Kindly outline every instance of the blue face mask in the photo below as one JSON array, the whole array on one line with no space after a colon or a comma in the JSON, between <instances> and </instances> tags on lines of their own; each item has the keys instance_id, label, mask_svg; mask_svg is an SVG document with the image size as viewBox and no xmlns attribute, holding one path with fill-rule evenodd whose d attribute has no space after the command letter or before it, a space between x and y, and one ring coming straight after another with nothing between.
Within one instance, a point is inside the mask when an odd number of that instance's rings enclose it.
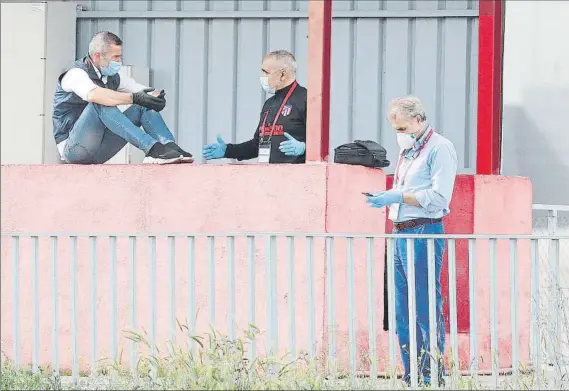
<instances>
[{"instance_id":1,"label":"blue face mask","mask_svg":"<svg viewBox=\"0 0 569 391\"><path fill-rule=\"evenodd\" d=\"M113 61L109 61L109 63L107 67L101 67L101 74L104 76L112 76L116 75L119 71L122 65L122 62Z\"/></svg>"}]
</instances>

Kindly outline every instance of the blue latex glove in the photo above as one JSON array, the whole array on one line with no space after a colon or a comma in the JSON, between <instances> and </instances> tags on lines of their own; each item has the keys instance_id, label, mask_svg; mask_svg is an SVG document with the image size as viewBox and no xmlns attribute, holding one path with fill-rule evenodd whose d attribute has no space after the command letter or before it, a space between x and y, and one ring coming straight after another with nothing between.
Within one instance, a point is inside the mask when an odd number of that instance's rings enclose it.
<instances>
[{"instance_id":1,"label":"blue latex glove","mask_svg":"<svg viewBox=\"0 0 569 391\"><path fill-rule=\"evenodd\" d=\"M212 144L208 144L203 147L202 153L206 160L224 158L227 146L223 139L218 134L217 139L217 143Z\"/></svg>"},{"instance_id":2,"label":"blue latex glove","mask_svg":"<svg viewBox=\"0 0 569 391\"><path fill-rule=\"evenodd\" d=\"M295 139L289 134L285 132L284 135L288 140L281 142L279 146L279 150L287 156L299 156L305 153L305 143L299 141Z\"/></svg>"},{"instance_id":3,"label":"blue latex glove","mask_svg":"<svg viewBox=\"0 0 569 391\"><path fill-rule=\"evenodd\" d=\"M372 207L380 208L389 205L396 203L403 204L403 192L399 190L392 189L392 190L375 193L371 196L368 196L366 202L370 203Z\"/></svg>"}]
</instances>

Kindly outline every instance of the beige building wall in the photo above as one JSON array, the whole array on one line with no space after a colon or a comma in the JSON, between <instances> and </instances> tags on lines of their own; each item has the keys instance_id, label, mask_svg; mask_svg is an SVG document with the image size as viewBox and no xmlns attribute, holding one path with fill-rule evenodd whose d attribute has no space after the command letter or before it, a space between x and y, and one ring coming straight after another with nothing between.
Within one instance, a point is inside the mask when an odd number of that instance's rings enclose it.
<instances>
[{"instance_id":1,"label":"beige building wall","mask_svg":"<svg viewBox=\"0 0 569 391\"><path fill-rule=\"evenodd\" d=\"M76 38L76 6L74 2L61 2L56 1L43 3L1 3L1 82L1 125L0 139L2 164L28 164L59 163L59 158L52 134L51 106L58 75L73 62L75 56Z\"/></svg>"}]
</instances>

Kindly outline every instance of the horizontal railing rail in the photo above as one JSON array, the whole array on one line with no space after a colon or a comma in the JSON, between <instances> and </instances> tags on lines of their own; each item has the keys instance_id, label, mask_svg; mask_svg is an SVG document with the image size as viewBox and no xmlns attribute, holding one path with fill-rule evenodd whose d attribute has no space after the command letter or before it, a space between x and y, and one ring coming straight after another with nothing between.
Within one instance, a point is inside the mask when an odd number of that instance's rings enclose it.
<instances>
[{"instance_id":1,"label":"horizontal railing rail","mask_svg":"<svg viewBox=\"0 0 569 391\"><path fill-rule=\"evenodd\" d=\"M203 233L162 232L152 233L109 233L99 232L95 233L75 232L16 232L2 232L0 236L25 237L74 237L78 238L101 237L140 237L147 238L154 237L158 238L179 237L198 237L202 238L213 237L248 237L252 236L257 237L268 237L273 236L277 237L318 238L345 238L364 239L368 238L373 239L398 239L402 238L402 234L352 233L308 233L286 232L233 232L225 233L221 232ZM538 240L542 239L559 240L564 240L569 239L569 235L549 235L545 234L541 235L525 234L512 235L508 234L405 234L404 238L417 239L493 239Z\"/></svg>"},{"instance_id":2,"label":"horizontal railing rail","mask_svg":"<svg viewBox=\"0 0 569 391\"><path fill-rule=\"evenodd\" d=\"M77 18L82 19L141 19L145 20L160 19L259 19L308 19L309 15L308 11L180 11L160 11L156 10L152 11L91 11L83 10L77 12ZM404 18L477 18L479 14L478 10L401 10L397 11L383 10L359 10L347 11L340 10L332 12L332 19L360 19L395 18L399 19Z\"/></svg>"},{"instance_id":3,"label":"horizontal railing rail","mask_svg":"<svg viewBox=\"0 0 569 391\"><path fill-rule=\"evenodd\" d=\"M344 371L354 378L363 372L374 378L383 373L394 383L400 370L401 356L397 336L408 329L411 385L417 386L427 361L433 374L445 367L453 385L462 373L488 372L497 388L501 372L508 371L518 383L523 376L531 376L531 388L560 387L565 382L567 317L567 307L560 283L562 270L569 262L569 235L519 235L315 233L249 232L225 233L186 233L2 232L2 251L3 321L13 324L8 335L3 335L2 348L18 366L31 364L32 370L48 364L57 372L67 366L76 380L81 369L94 371L103 356L116 362L123 348L128 350L130 368L135 372L142 347L119 334L126 329L148 331L150 354L157 354L159 344L180 341L180 319L187 318L187 330L192 336L207 331L209 326L226 329L229 340L237 339L239 323L257 327L264 334L264 345L253 339L248 349L249 358L286 352L292 359L304 352L332 376ZM401 278L405 274L409 299L401 305ZM545 282L539 264L545 257L552 270ZM397 319L398 310L411 315L405 328ZM446 335L450 347L441 353L437 342ZM384 330L377 326L380 309L385 308ZM418 335L429 335L429 345L418 346ZM440 323L438 305L442 297L445 321ZM432 376L433 385L438 386L439 376ZM52 339L48 350L43 336ZM548 291L547 302L543 301L543 289ZM440 256L441 245L445 248L443 260ZM32 343L23 343L30 335Z\"/></svg>"},{"instance_id":4,"label":"horizontal railing rail","mask_svg":"<svg viewBox=\"0 0 569 391\"><path fill-rule=\"evenodd\" d=\"M564 205L544 204L533 204L532 207L533 210L554 211L558 211L569 212L569 205Z\"/></svg>"}]
</instances>

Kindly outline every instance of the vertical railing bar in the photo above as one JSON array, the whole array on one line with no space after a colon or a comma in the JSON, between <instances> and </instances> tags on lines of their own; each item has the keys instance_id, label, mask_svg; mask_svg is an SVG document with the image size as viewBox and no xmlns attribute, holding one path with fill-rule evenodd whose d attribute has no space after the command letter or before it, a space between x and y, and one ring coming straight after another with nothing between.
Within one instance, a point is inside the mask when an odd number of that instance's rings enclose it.
<instances>
[{"instance_id":1,"label":"vertical railing bar","mask_svg":"<svg viewBox=\"0 0 569 391\"><path fill-rule=\"evenodd\" d=\"M540 304L540 274L539 243L537 239L531 240L532 284L532 325L531 329L533 330L533 360L536 374L535 379L536 390L541 389L541 339Z\"/></svg>"},{"instance_id":2,"label":"vertical railing bar","mask_svg":"<svg viewBox=\"0 0 569 391\"><path fill-rule=\"evenodd\" d=\"M452 355L455 373L458 374L460 370L459 356L458 351L458 341L457 318L457 292L456 269L456 243L454 239L449 239L448 244L449 291L450 317L450 332Z\"/></svg>"},{"instance_id":3,"label":"vertical railing bar","mask_svg":"<svg viewBox=\"0 0 569 391\"><path fill-rule=\"evenodd\" d=\"M157 281L156 271L157 267L156 262L156 236L149 236L150 246L150 299L151 303L150 320L150 332L151 354L154 358L156 355L156 279ZM155 380L157 373L156 374L157 369L155 365L156 364L152 364L151 373L151 377Z\"/></svg>"},{"instance_id":4,"label":"vertical railing bar","mask_svg":"<svg viewBox=\"0 0 569 391\"><path fill-rule=\"evenodd\" d=\"M113 361L113 364L116 364L117 354L117 336L118 332L117 319L117 253L117 236L110 236L110 240L111 276L110 282L111 282L111 348L111 357Z\"/></svg>"},{"instance_id":5,"label":"vertical railing bar","mask_svg":"<svg viewBox=\"0 0 569 391\"><path fill-rule=\"evenodd\" d=\"M52 361L53 373L57 375L59 374L59 308L58 279L58 239L55 235L51 237L52 273L52 284L53 306L52 342Z\"/></svg>"},{"instance_id":6,"label":"vertical railing bar","mask_svg":"<svg viewBox=\"0 0 569 391\"><path fill-rule=\"evenodd\" d=\"M557 231L558 213L557 209L551 209L549 210L548 211L547 223L548 235L550 236L555 236Z\"/></svg>"},{"instance_id":7,"label":"vertical railing bar","mask_svg":"<svg viewBox=\"0 0 569 391\"><path fill-rule=\"evenodd\" d=\"M75 385L79 378L78 357L78 347L77 314L77 240L77 236L70 237L71 245L71 289L72 315L71 314L72 321L72 380Z\"/></svg>"},{"instance_id":8,"label":"vertical railing bar","mask_svg":"<svg viewBox=\"0 0 569 391\"><path fill-rule=\"evenodd\" d=\"M562 372L560 360L560 347L563 343L561 333L560 314L564 311L561 300L560 275L561 274L560 267L560 246L559 239L552 239L554 269L553 267L554 289L554 295L553 302L555 307L554 316L554 323L553 328L554 334L550 344L554 345L553 351L555 355L554 358L554 389L561 389Z\"/></svg>"},{"instance_id":9,"label":"vertical railing bar","mask_svg":"<svg viewBox=\"0 0 569 391\"><path fill-rule=\"evenodd\" d=\"M295 360L297 356L296 355L296 330L295 307L295 276L294 253L294 237L290 236L287 238L288 246L289 282L288 292L289 332L289 346L291 351L292 359Z\"/></svg>"},{"instance_id":10,"label":"vertical railing bar","mask_svg":"<svg viewBox=\"0 0 569 391\"><path fill-rule=\"evenodd\" d=\"M189 289L188 308L188 325L189 329L188 331L190 336L194 336L196 331L196 308L195 285L196 281L195 274L195 236L188 236L188 263L189 261L188 270L189 275L188 278ZM190 338L190 349L193 354L196 348L196 342Z\"/></svg>"},{"instance_id":11,"label":"vertical railing bar","mask_svg":"<svg viewBox=\"0 0 569 391\"><path fill-rule=\"evenodd\" d=\"M39 261L38 262L39 254L39 238L35 235L32 239L32 278L33 300L33 338L32 361L32 371L36 374L39 370L39 279L38 275Z\"/></svg>"},{"instance_id":12,"label":"vertical railing bar","mask_svg":"<svg viewBox=\"0 0 569 391\"><path fill-rule=\"evenodd\" d=\"M427 255L428 277L428 296L429 304L428 308L429 312L429 330L430 348L430 358L431 384L436 388L438 387L439 373L439 352L437 352L438 348L438 323L436 307L436 275L435 246L434 239L427 239Z\"/></svg>"},{"instance_id":13,"label":"vertical railing bar","mask_svg":"<svg viewBox=\"0 0 569 391\"><path fill-rule=\"evenodd\" d=\"M19 323L20 319L20 308L19 303L20 293L19 284L20 254L19 243L20 239L19 236L12 236L12 264L13 272L14 314L14 342L13 346L14 352L14 364L16 369L20 369L20 327Z\"/></svg>"},{"instance_id":14,"label":"vertical railing bar","mask_svg":"<svg viewBox=\"0 0 569 391\"><path fill-rule=\"evenodd\" d=\"M396 316L395 293L395 277L394 254L395 247L394 246L394 239L390 238L386 238L387 266L387 275L388 311L389 355L391 383L390 387L395 388L395 382L397 377L396 370L397 361L396 360L396 347L397 343L396 336Z\"/></svg>"},{"instance_id":15,"label":"vertical railing bar","mask_svg":"<svg viewBox=\"0 0 569 391\"><path fill-rule=\"evenodd\" d=\"M499 355L498 348L497 323L497 291L496 268L496 239L490 239L490 315L491 337L491 359L493 383L496 390L498 386Z\"/></svg>"},{"instance_id":16,"label":"vertical railing bar","mask_svg":"<svg viewBox=\"0 0 569 391\"><path fill-rule=\"evenodd\" d=\"M553 364L557 361L555 355L556 355L555 351L556 347L552 337L556 334L555 329L557 322L555 321L558 308L554 307L557 305L555 298L556 298L555 285L556 274L555 265L555 259L552 266L552 256L554 253L554 242L550 239L548 239L548 255L547 259L549 264L545 267L550 271L548 280L549 284L549 292L552 296L547 305L549 308L549 313L553 314L554 320L553 322L547 322L547 337L550 342L546 344L547 354L547 364ZM555 209L548 210L547 223L548 235L553 236L557 234L558 211Z\"/></svg>"},{"instance_id":17,"label":"vertical railing bar","mask_svg":"<svg viewBox=\"0 0 569 391\"><path fill-rule=\"evenodd\" d=\"M249 327L251 328L256 327L256 286L255 253L255 236L247 236L248 248L249 277L249 301L250 305L249 310ZM251 342L251 349L249 353L249 358L250 362L254 362L256 358L256 351L257 353L256 344L257 335L255 332L255 335Z\"/></svg>"},{"instance_id":18,"label":"vertical railing bar","mask_svg":"<svg viewBox=\"0 0 569 391\"><path fill-rule=\"evenodd\" d=\"M271 291L271 311L272 315L271 319L272 321L271 325L272 329L273 341L274 354L277 354L279 350L278 333L278 302L277 298L278 294L277 264L277 245L276 236L271 236L271 285L273 289Z\"/></svg>"},{"instance_id":19,"label":"vertical railing bar","mask_svg":"<svg viewBox=\"0 0 569 391\"><path fill-rule=\"evenodd\" d=\"M215 327L215 238L212 236L208 236L209 267L209 293L208 297L209 303L209 319L210 327Z\"/></svg>"},{"instance_id":20,"label":"vertical railing bar","mask_svg":"<svg viewBox=\"0 0 569 391\"><path fill-rule=\"evenodd\" d=\"M314 279L314 237L307 237L308 266L309 292L309 299L308 297L309 307L309 312L308 316L309 322L309 357L312 363L316 356L316 345L315 322L315 294L314 290L315 286Z\"/></svg>"},{"instance_id":21,"label":"vertical railing bar","mask_svg":"<svg viewBox=\"0 0 569 391\"><path fill-rule=\"evenodd\" d=\"M278 289L276 278L276 236L267 236L265 249L266 255L266 278L267 300L267 324L268 332L267 337L268 339L267 344L270 355L277 354L278 350L277 319L276 297ZM271 372L275 369L273 366Z\"/></svg>"},{"instance_id":22,"label":"vertical railing bar","mask_svg":"<svg viewBox=\"0 0 569 391\"><path fill-rule=\"evenodd\" d=\"M376 295L375 286L374 257L373 249L374 243L374 238L366 238L367 248L366 258L367 274L368 317L369 325L368 332L370 363L370 377L374 382L377 378L378 374L377 369L377 361L376 328L376 323L375 310L376 312L375 299Z\"/></svg>"},{"instance_id":23,"label":"vertical railing bar","mask_svg":"<svg viewBox=\"0 0 569 391\"><path fill-rule=\"evenodd\" d=\"M273 342L273 338L272 331L273 333L272 322L272 307L271 309L272 301L271 272L271 237L266 235L265 240L265 273L266 295L266 307L267 331L267 342L268 354L271 356L274 352Z\"/></svg>"},{"instance_id":24,"label":"vertical railing bar","mask_svg":"<svg viewBox=\"0 0 569 391\"><path fill-rule=\"evenodd\" d=\"M90 272L91 276L91 298L90 296L91 302L91 360L90 367L91 373L95 373L96 369L98 346L98 327L97 304L97 260L96 249L97 237L90 235L89 239L91 258Z\"/></svg>"},{"instance_id":25,"label":"vertical railing bar","mask_svg":"<svg viewBox=\"0 0 569 391\"><path fill-rule=\"evenodd\" d=\"M512 363L513 377L515 380L519 379L520 372L519 357L519 348L518 325L518 298L517 275L517 239L510 239L510 300L512 336Z\"/></svg>"},{"instance_id":26,"label":"vertical railing bar","mask_svg":"<svg viewBox=\"0 0 569 391\"><path fill-rule=\"evenodd\" d=\"M170 332L171 350L174 345L176 340L176 285L175 260L176 238L173 236L168 237L169 247L169 267L170 275L169 280L170 284L169 301L170 305L169 307L170 317Z\"/></svg>"},{"instance_id":27,"label":"vertical railing bar","mask_svg":"<svg viewBox=\"0 0 569 391\"><path fill-rule=\"evenodd\" d=\"M137 330L137 304L136 273L136 237L132 236L129 237L130 253L130 272L131 294L131 312L130 310L131 317L130 321L132 330ZM135 341L131 341L130 348L130 365L131 373L135 375L136 369L136 361L137 349Z\"/></svg>"},{"instance_id":28,"label":"vertical railing bar","mask_svg":"<svg viewBox=\"0 0 569 391\"><path fill-rule=\"evenodd\" d=\"M407 252L408 287L408 303L409 325L409 338L410 342L409 346L410 354L410 366L411 386L415 388L418 386L418 367L416 327L417 320L416 303L416 285L414 243L414 239L406 238Z\"/></svg>"},{"instance_id":29,"label":"vertical railing bar","mask_svg":"<svg viewBox=\"0 0 569 391\"><path fill-rule=\"evenodd\" d=\"M335 305L334 290L335 292L334 279L334 257L333 248L334 241L333 237L326 237L327 276L326 294L328 298L328 337L329 347L328 356L330 373L333 377L335 373L335 319L335 314L334 309Z\"/></svg>"},{"instance_id":30,"label":"vertical railing bar","mask_svg":"<svg viewBox=\"0 0 569 391\"><path fill-rule=\"evenodd\" d=\"M476 239L468 239L469 263L469 307L470 317L469 321L470 329L470 360L471 370L474 375L478 368L478 348L477 335L478 331L477 318L477 295L476 278L477 274L476 267L477 269L476 260Z\"/></svg>"},{"instance_id":31,"label":"vertical railing bar","mask_svg":"<svg viewBox=\"0 0 569 391\"><path fill-rule=\"evenodd\" d=\"M348 322L349 344L350 365L351 371L352 381L355 381L356 377L356 336L355 313L354 275L354 271L353 248L354 240L351 236L346 239L347 263L348 271L347 275L348 281L347 280L348 290Z\"/></svg>"},{"instance_id":32,"label":"vertical railing bar","mask_svg":"<svg viewBox=\"0 0 569 391\"><path fill-rule=\"evenodd\" d=\"M229 329L228 331L230 340L235 342L236 336L236 300L235 296L236 292L235 285L235 239L232 235L227 238L228 244L229 268L229 314L228 325Z\"/></svg>"}]
</instances>

